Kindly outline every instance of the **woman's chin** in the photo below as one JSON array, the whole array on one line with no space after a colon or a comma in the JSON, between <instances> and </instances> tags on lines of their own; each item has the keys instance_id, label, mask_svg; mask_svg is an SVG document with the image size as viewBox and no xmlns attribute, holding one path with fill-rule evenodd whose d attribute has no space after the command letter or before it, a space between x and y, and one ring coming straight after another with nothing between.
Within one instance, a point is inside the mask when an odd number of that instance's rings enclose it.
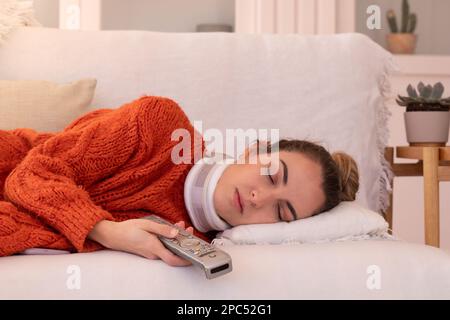
<instances>
[{"instance_id":1,"label":"woman's chin","mask_svg":"<svg viewBox=\"0 0 450 320\"><path fill-rule=\"evenodd\" d=\"M233 227L239 224L233 216L233 214L223 215L222 215L219 213L218 212L219 217L223 220L228 224Z\"/></svg>"}]
</instances>

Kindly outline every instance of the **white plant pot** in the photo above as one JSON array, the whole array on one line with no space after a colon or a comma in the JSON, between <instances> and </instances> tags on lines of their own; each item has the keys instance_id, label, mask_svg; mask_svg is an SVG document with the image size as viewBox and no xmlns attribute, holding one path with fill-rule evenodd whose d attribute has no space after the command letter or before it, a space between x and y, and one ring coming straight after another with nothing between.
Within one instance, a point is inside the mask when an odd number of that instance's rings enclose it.
<instances>
[{"instance_id":1,"label":"white plant pot","mask_svg":"<svg viewBox=\"0 0 450 320\"><path fill-rule=\"evenodd\" d=\"M410 144L439 144L444 145L448 142L450 123L450 112L442 111L415 111L413 112L405 112L404 115L407 140Z\"/></svg>"}]
</instances>

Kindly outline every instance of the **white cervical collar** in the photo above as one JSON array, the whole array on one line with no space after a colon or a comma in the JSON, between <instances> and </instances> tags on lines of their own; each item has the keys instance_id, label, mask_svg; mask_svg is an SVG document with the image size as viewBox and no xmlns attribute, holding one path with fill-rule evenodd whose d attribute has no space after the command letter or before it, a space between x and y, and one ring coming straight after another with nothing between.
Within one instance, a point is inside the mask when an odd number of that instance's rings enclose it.
<instances>
[{"instance_id":1,"label":"white cervical collar","mask_svg":"<svg viewBox=\"0 0 450 320\"><path fill-rule=\"evenodd\" d=\"M184 188L184 196L185 204L191 220L195 228L201 232L207 232L213 230L223 231L232 227L219 217L215 209L213 198L215 188L224 170L232 163L229 156L224 155L224 158L229 160L222 160L222 154L216 154L214 158L204 157L193 165L186 178Z\"/></svg>"}]
</instances>

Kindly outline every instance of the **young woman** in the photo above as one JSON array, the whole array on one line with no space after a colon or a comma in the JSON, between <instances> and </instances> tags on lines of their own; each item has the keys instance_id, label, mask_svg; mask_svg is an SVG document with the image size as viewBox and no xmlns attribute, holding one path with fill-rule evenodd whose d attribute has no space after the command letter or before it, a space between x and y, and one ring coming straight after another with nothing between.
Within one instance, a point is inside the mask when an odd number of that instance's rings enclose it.
<instances>
[{"instance_id":1,"label":"young woman","mask_svg":"<svg viewBox=\"0 0 450 320\"><path fill-rule=\"evenodd\" d=\"M151 214L158 215L208 241L214 237L214 232L201 232L193 228L193 221L187 212L183 196L184 183L198 151L192 142L192 163L175 164L171 158L172 149L179 142L170 140L175 129L185 128L194 138L194 129L185 113L174 101L163 97L144 96L117 109L100 109L80 117L59 133L39 133L30 129L0 130L0 257L15 254L30 248L60 249L75 252L88 252L106 248L132 253L152 259L161 259L171 266L185 266L191 263L173 254L162 245L157 236L176 237L176 232L171 228L142 218ZM230 164L222 173L214 190L214 215L227 227L245 224L270 223L303 219L330 209L342 201L353 201L359 186L358 170L355 161L345 153L330 154L323 147L307 141L282 139L278 142L280 170L271 175L260 175L263 164L259 162ZM202 154L205 148L201 140ZM248 156L249 148L244 153Z\"/></svg>"}]
</instances>

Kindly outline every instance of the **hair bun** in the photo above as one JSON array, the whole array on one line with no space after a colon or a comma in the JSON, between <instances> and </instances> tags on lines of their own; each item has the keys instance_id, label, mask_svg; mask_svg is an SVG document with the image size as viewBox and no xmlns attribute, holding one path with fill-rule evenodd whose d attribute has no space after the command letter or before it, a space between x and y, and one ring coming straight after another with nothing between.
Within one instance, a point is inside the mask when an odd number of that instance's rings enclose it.
<instances>
[{"instance_id":1,"label":"hair bun","mask_svg":"<svg viewBox=\"0 0 450 320\"><path fill-rule=\"evenodd\" d=\"M343 152L332 152L332 157L336 164L339 170L340 180L340 201L351 201L355 200L357 192L359 188L359 174L358 167L355 161L352 157L347 154Z\"/></svg>"}]
</instances>

